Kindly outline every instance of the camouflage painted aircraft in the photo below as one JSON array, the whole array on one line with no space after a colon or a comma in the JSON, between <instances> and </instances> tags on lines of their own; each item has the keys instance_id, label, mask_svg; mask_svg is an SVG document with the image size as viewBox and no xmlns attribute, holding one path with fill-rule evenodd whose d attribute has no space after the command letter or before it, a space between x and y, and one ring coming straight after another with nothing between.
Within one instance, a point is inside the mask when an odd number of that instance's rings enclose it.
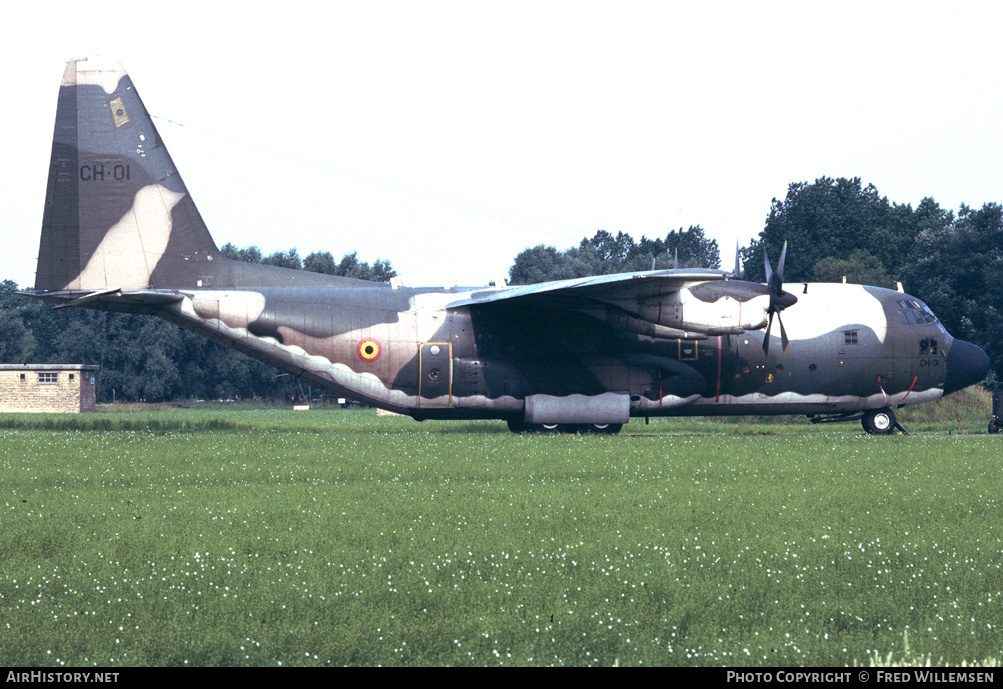
<instances>
[{"instance_id":1,"label":"camouflage painted aircraft","mask_svg":"<svg viewBox=\"0 0 1003 689\"><path fill-rule=\"evenodd\" d=\"M119 63L77 59L67 64L59 93L35 287L29 294L60 305L156 315L331 391L419 419L505 419L513 431L564 429L616 432L632 417L681 415L806 414L817 420L860 419L868 432L889 433L898 425L891 409L933 400L984 379L989 359L978 346L952 338L922 301L900 291L851 284L799 284L793 293L783 290L783 253L774 272L767 257L767 284L744 282L733 273L713 270L663 270L558 281L528 286L468 288L408 288L229 260L219 252L130 78ZM780 318L786 308L789 332Z\"/></svg>"}]
</instances>

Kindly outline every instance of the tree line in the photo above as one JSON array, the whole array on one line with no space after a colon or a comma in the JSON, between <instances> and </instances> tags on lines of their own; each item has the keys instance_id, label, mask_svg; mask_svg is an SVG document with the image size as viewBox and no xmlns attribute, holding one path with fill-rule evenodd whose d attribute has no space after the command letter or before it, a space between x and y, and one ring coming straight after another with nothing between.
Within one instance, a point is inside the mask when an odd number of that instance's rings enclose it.
<instances>
[{"instance_id":1,"label":"tree line","mask_svg":"<svg viewBox=\"0 0 1003 689\"><path fill-rule=\"evenodd\" d=\"M785 282L842 281L893 288L901 281L906 291L925 301L953 335L980 345L989 354L993 367L988 384L995 385L1003 369L1003 205L990 202L977 209L964 205L956 212L941 207L933 198L923 198L916 207L891 202L872 185L864 186L859 178L824 178L791 184L784 199L773 199L763 230L741 251L743 279L764 281L764 250L775 266L784 242L788 243ZM10 280L0 283L0 362L69 362L101 365L98 401L131 400L290 398L301 393L298 381L252 359L152 317L74 309L52 312L47 304L16 295L18 286ZM635 240L629 233L600 230L566 250L542 244L525 249L515 257L509 272L509 284L526 284L594 275L668 268L721 268L721 256L716 240L708 239L700 225L670 231L662 238ZM295 248L265 256L257 246L240 248L228 243L220 250L230 258L383 282L397 275L388 259L365 263L352 251L336 262L331 252L314 252L302 259Z\"/></svg>"},{"instance_id":2,"label":"tree line","mask_svg":"<svg viewBox=\"0 0 1003 689\"><path fill-rule=\"evenodd\" d=\"M561 251L552 246L538 245L524 250L517 255L509 272L509 284L519 285L596 275L670 268L677 266L681 268L718 268L720 264L720 251L716 240L706 238L704 231L699 225L671 231L663 238L649 239L643 235L639 242L620 230L616 236L605 230L600 230L591 238L583 238L578 246Z\"/></svg>"},{"instance_id":3,"label":"tree line","mask_svg":"<svg viewBox=\"0 0 1003 689\"><path fill-rule=\"evenodd\" d=\"M227 243L220 250L223 255L231 259L295 269L300 269L332 275L385 283L398 275L389 261L377 259L373 265L359 260L357 252L346 253L338 263L330 252L312 252L305 259L301 259L296 248L285 251L277 251L267 256L263 255L259 247L253 245L241 249L231 243Z\"/></svg>"}]
</instances>

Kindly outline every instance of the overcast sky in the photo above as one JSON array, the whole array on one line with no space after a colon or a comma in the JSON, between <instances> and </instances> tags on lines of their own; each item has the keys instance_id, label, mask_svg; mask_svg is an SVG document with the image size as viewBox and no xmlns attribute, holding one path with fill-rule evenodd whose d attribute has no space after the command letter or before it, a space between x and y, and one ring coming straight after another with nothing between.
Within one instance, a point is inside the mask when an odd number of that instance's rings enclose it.
<instances>
[{"instance_id":1,"label":"overcast sky","mask_svg":"<svg viewBox=\"0 0 1003 689\"><path fill-rule=\"evenodd\" d=\"M4 249L0 254L0 277L32 286L59 82L67 59L95 54L118 58L130 73L216 242L274 250L357 252L363 260L388 259L410 285L482 284L505 274L519 250L541 243L565 249L599 229L655 237L697 223L720 244L724 266L731 267L736 240L745 245L762 230L773 197L783 198L790 183L825 177L859 177L894 202L913 204L930 195L946 208L1003 201L1003 4L986 2L545 2L401 2L247 3L177 2L128 4L67 2L25 3L4 27L0 49L7 85L1 117L4 155L0 170Z\"/></svg>"}]
</instances>

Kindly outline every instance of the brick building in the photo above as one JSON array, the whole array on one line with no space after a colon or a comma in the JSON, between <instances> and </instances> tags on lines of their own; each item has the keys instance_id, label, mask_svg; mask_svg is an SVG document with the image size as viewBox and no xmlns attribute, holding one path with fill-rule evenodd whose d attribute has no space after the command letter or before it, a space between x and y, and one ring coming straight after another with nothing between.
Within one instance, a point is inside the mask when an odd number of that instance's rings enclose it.
<instances>
[{"instance_id":1,"label":"brick building","mask_svg":"<svg viewBox=\"0 0 1003 689\"><path fill-rule=\"evenodd\" d=\"M0 364L0 412L55 412L74 413L95 411L96 397L96 377L100 366L75 364Z\"/></svg>"}]
</instances>

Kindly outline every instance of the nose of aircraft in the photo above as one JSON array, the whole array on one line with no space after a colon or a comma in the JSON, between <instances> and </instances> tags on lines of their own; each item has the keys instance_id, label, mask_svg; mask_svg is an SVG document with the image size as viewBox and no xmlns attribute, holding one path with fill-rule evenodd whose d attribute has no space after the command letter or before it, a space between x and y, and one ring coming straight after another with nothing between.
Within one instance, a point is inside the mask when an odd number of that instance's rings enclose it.
<instances>
[{"instance_id":1,"label":"nose of aircraft","mask_svg":"<svg viewBox=\"0 0 1003 689\"><path fill-rule=\"evenodd\" d=\"M990 364L987 354L977 345L962 340L954 339L946 359L946 370L944 384L944 394L949 394L982 381L988 373Z\"/></svg>"}]
</instances>

